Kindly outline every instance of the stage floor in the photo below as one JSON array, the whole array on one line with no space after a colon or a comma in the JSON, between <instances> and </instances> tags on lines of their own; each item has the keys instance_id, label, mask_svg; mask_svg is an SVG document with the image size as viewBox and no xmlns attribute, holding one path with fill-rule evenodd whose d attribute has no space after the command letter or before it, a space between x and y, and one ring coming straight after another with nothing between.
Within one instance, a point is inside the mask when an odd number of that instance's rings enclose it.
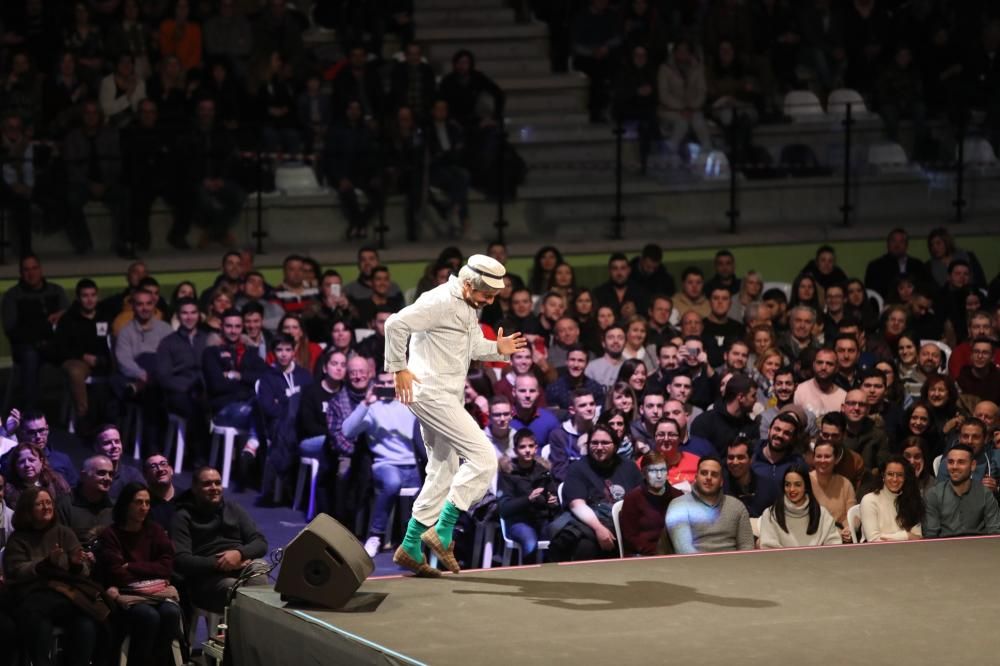
<instances>
[{"instance_id":1,"label":"stage floor","mask_svg":"<svg viewBox=\"0 0 1000 666\"><path fill-rule=\"evenodd\" d=\"M359 592L359 598L379 605L369 612L338 612L284 608L274 592L263 588L240 591L236 611L254 609L258 624L239 630L236 666L258 663L398 663L508 665L574 662L578 665L654 663L842 665L1000 663L995 631L1000 603L996 574L1000 553L1000 537L992 537L692 556L678 556L470 571L431 580L408 577L369 578ZM250 646L271 635L268 622L296 629L294 662L286 660ZM326 641L326 648L298 652L309 641Z\"/></svg>"}]
</instances>

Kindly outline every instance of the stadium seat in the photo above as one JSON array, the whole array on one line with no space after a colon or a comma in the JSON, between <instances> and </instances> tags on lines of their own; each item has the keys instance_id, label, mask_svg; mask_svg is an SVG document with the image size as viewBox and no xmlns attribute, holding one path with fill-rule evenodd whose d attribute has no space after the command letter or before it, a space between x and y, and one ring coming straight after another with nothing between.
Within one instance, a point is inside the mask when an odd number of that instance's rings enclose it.
<instances>
[{"instance_id":1,"label":"stadium seat","mask_svg":"<svg viewBox=\"0 0 1000 666\"><path fill-rule=\"evenodd\" d=\"M619 500L612 505L612 517L620 558L624 558L624 547L622 539L622 534L620 524L620 515L623 505L623 500Z\"/></svg>"},{"instance_id":2,"label":"stadium seat","mask_svg":"<svg viewBox=\"0 0 1000 666\"><path fill-rule=\"evenodd\" d=\"M964 140L964 161L967 166L983 168L984 167L993 167L997 166L998 162L996 155L990 143L984 137L969 137ZM956 161L958 159L956 146Z\"/></svg>"},{"instance_id":3,"label":"stadium seat","mask_svg":"<svg viewBox=\"0 0 1000 666\"><path fill-rule=\"evenodd\" d=\"M168 423L163 452L164 456L169 460L171 453L175 453L175 459L173 465L174 474L178 474L182 471L182 467L185 451L185 442L187 423L187 419L175 414L168 414Z\"/></svg>"},{"instance_id":4,"label":"stadium seat","mask_svg":"<svg viewBox=\"0 0 1000 666\"><path fill-rule=\"evenodd\" d=\"M509 538L506 531L506 521L500 517L500 528L504 546L502 558L502 565L505 567L510 566L513 552L516 551L518 558L518 565L523 564L523 553L521 545ZM543 563L544 553L549 547L550 543L548 540L541 540L537 542L536 551L536 562Z\"/></svg>"},{"instance_id":5,"label":"stadium seat","mask_svg":"<svg viewBox=\"0 0 1000 666\"><path fill-rule=\"evenodd\" d=\"M791 91L785 95L783 106L784 114L798 121L807 121L822 120L826 119L826 114L817 96L812 91L797 90L799 91Z\"/></svg>"},{"instance_id":6,"label":"stadium seat","mask_svg":"<svg viewBox=\"0 0 1000 666\"><path fill-rule=\"evenodd\" d=\"M871 166L877 174L896 174L913 173L916 169L911 163L903 147L898 143L886 141L874 143L869 146L866 159L867 164Z\"/></svg>"},{"instance_id":7,"label":"stadium seat","mask_svg":"<svg viewBox=\"0 0 1000 666\"><path fill-rule=\"evenodd\" d=\"M791 295L791 284L787 282L782 282L772 281L770 282L765 282L762 289L762 294L771 289L780 289L785 293L786 297L790 299Z\"/></svg>"},{"instance_id":8,"label":"stadium seat","mask_svg":"<svg viewBox=\"0 0 1000 666\"><path fill-rule=\"evenodd\" d=\"M322 194L323 190L318 183L313 167L303 164L281 164L276 170L275 177L275 187L287 195L311 195Z\"/></svg>"},{"instance_id":9,"label":"stadium seat","mask_svg":"<svg viewBox=\"0 0 1000 666\"><path fill-rule=\"evenodd\" d=\"M934 344L942 351L943 359L943 367L947 369L952 351L951 347L941 340L925 339L920 340L920 345L922 346L926 344Z\"/></svg>"},{"instance_id":10,"label":"stadium seat","mask_svg":"<svg viewBox=\"0 0 1000 666\"><path fill-rule=\"evenodd\" d=\"M851 507L847 513L847 524L850 530L853 543L863 543L867 541L861 528L861 508L859 504Z\"/></svg>"},{"instance_id":11,"label":"stadium seat","mask_svg":"<svg viewBox=\"0 0 1000 666\"><path fill-rule=\"evenodd\" d=\"M852 118L856 118L860 116L869 114L865 101L859 92L853 89L846 88L842 88L831 91L827 99L827 112L830 116L841 118L846 115L847 104L851 105Z\"/></svg>"},{"instance_id":12,"label":"stadium seat","mask_svg":"<svg viewBox=\"0 0 1000 666\"><path fill-rule=\"evenodd\" d=\"M210 464L219 470L219 456L220 442L223 446L223 458L221 462L222 478L222 488L228 488L231 475L233 457L236 440L240 437L245 437L249 432L233 427L218 425L212 421L210 427L211 439Z\"/></svg>"},{"instance_id":13,"label":"stadium seat","mask_svg":"<svg viewBox=\"0 0 1000 666\"><path fill-rule=\"evenodd\" d=\"M309 457L300 457L299 462L299 468L293 504L293 508L297 508L301 506L302 501L307 480L305 475L309 475L309 498L308 505L306 509L306 519L310 520L315 516L316 510L316 492L319 475L320 460Z\"/></svg>"},{"instance_id":14,"label":"stadium seat","mask_svg":"<svg viewBox=\"0 0 1000 666\"><path fill-rule=\"evenodd\" d=\"M878 308L878 312L881 313L884 308L884 300L882 296L877 291L870 289L866 289L866 292L869 299L874 300Z\"/></svg>"},{"instance_id":15,"label":"stadium seat","mask_svg":"<svg viewBox=\"0 0 1000 666\"><path fill-rule=\"evenodd\" d=\"M728 157L723 151L717 150L704 150L699 153L697 158L692 164L692 169L695 175L708 180L715 180L728 179L730 176L730 165Z\"/></svg>"}]
</instances>

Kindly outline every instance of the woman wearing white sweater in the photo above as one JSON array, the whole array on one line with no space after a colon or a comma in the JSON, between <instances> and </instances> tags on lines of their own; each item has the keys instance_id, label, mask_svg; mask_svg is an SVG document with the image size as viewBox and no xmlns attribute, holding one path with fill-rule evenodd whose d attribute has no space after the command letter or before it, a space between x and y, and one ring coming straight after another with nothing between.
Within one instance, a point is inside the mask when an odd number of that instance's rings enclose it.
<instances>
[{"instance_id":1,"label":"woman wearing white sweater","mask_svg":"<svg viewBox=\"0 0 1000 666\"><path fill-rule=\"evenodd\" d=\"M774 505L764 510L760 518L760 548L776 548L827 545L842 543L840 533L831 514L819 504L813 493L808 470L803 466L795 465L786 471L783 478L783 495L777 499Z\"/></svg>"},{"instance_id":2,"label":"woman wearing white sweater","mask_svg":"<svg viewBox=\"0 0 1000 666\"><path fill-rule=\"evenodd\" d=\"M882 469L883 487L865 495L860 502L862 529L867 541L902 541L922 538L921 525L925 509L920 487L913 466L902 456L894 455L889 457Z\"/></svg>"}]
</instances>

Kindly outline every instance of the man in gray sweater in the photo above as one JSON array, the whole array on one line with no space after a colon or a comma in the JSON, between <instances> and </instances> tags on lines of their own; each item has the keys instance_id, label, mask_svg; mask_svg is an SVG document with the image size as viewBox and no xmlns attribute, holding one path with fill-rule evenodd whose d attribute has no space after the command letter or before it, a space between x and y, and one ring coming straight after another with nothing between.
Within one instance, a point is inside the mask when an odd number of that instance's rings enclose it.
<instances>
[{"instance_id":1,"label":"man in gray sweater","mask_svg":"<svg viewBox=\"0 0 1000 666\"><path fill-rule=\"evenodd\" d=\"M754 550L754 538L748 512L744 504L734 497L723 494L722 462L714 456L706 456L699 461L693 493L675 499L671 502L666 515L666 528L676 553L685 554L739 550Z\"/></svg>"}]
</instances>

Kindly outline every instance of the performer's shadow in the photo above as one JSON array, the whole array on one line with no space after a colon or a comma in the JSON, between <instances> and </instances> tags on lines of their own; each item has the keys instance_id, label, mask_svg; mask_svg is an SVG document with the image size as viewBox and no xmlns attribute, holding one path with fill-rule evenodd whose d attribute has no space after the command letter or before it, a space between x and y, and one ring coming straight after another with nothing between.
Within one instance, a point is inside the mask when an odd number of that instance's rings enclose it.
<instances>
[{"instance_id":1,"label":"performer's shadow","mask_svg":"<svg viewBox=\"0 0 1000 666\"><path fill-rule=\"evenodd\" d=\"M696 588L657 580L628 581L622 584L575 581L571 582L536 580L523 580L462 575L457 577L446 577L441 580L499 586L518 589L490 590L455 589L454 594L522 597L536 604L558 609L592 611L603 611L625 609L663 608L691 602L697 602L737 608L763 608L779 606L775 601L732 596L724 596L701 593Z\"/></svg>"}]
</instances>

